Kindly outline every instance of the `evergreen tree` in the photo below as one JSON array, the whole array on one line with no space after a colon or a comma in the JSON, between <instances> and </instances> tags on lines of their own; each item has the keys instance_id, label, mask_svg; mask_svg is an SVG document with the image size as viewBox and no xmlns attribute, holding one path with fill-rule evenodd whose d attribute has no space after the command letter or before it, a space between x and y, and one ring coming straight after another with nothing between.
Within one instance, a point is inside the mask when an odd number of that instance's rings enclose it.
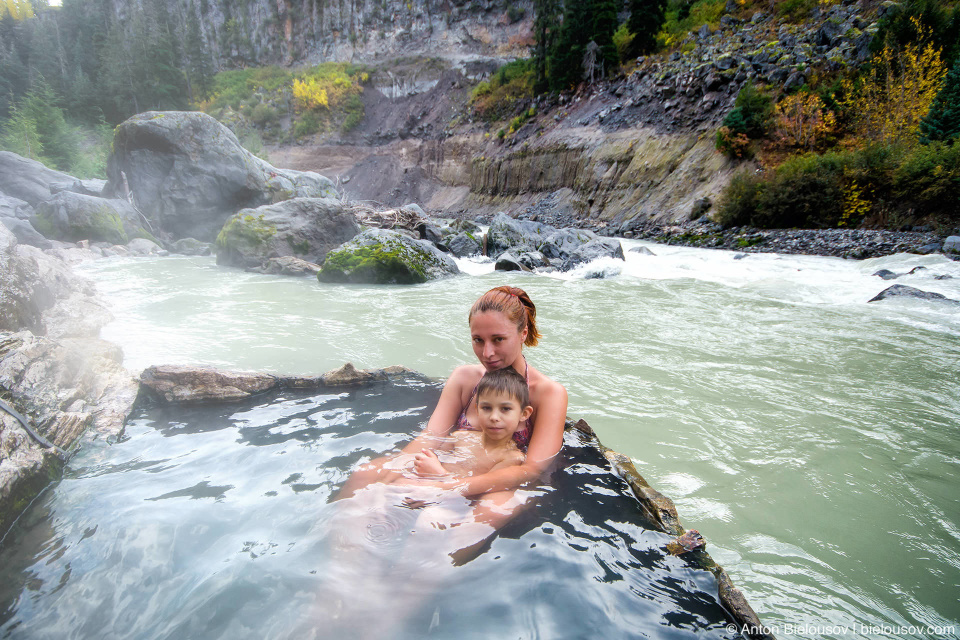
<instances>
[{"instance_id":1,"label":"evergreen tree","mask_svg":"<svg viewBox=\"0 0 960 640\"><path fill-rule=\"evenodd\" d=\"M945 78L943 85L933 101L929 112L921 121L919 126L920 136L920 141L925 144L934 141L951 141L960 136L960 58L958 58L950 71Z\"/></svg>"},{"instance_id":2,"label":"evergreen tree","mask_svg":"<svg viewBox=\"0 0 960 640\"><path fill-rule=\"evenodd\" d=\"M629 0L630 17L627 23L629 32L634 35L630 51L631 56L643 55L655 51L657 44L656 37L664 22L665 18L666 0Z\"/></svg>"},{"instance_id":3,"label":"evergreen tree","mask_svg":"<svg viewBox=\"0 0 960 640\"><path fill-rule=\"evenodd\" d=\"M591 41L595 42L599 47L597 62L600 68L601 75L613 73L618 67L618 54L612 37L618 27L617 12L617 3L612 0L595 0L593 8Z\"/></svg>"},{"instance_id":4,"label":"evergreen tree","mask_svg":"<svg viewBox=\"0 0 960 640\"><path fill-rule=\"evenodd\" d=\"M22 113L25 118L34 123L37 136L42 146L42 153L52 166L58 170L69 171L79 156L79 142L75 130L66 123L63 112L58 105L57 96L40 75L23 101L18 105L17 112Z\"/></svg>"},{"instance_id":5,"label":"evergreen tree","mask_svg":"<svg viewBox=\"0 0 960 640\"><path fill-rule=\"evenodd\" d=\"M194 6L191 2L188 6L185 49L185 62L188 84L188 90L192 101L205 99L209 94L212 85L213 71L207 46L199 25Z\"/></svg>"},{"instance_id":6,"label":"evergreen tree","mask_svg":"<svg viewBox=\"0 0 960 640\"><path fill-rule=\"evenodd\" d=\"M534 90L537 94L545 92L549 88L548 71L548 56L552 49L559 22L560 12L560 5L559 0L534 0L534 35L535 39L534 56L535 79Z\"/></svg>"},{"instance_id":7,"label":"evergreen tree","mask_svg":"<svg viewBox=\"0 0 960 640\"><path fill-rule=\"evenodd\" d=\"M13 106L10 117L6 122L0 134L0 148L37 161L49 163L43 155L43 146L37 131L36 123L27 114Z\"/></svg>"},{"instance_id":8,"label":"evergreen tree","mask_svg":"<svg viewBox=\"0 0 960 640\"><path fill-rule=\"evenodd\" d=\"M590 39L592 23L589 13L592 3L584 1L582 2L568 2L565 9L563 21L554 44L553 51L550 61L550 89L556 91L568 90L582 82L584 47Z\"/></svg>"}]
</instances>

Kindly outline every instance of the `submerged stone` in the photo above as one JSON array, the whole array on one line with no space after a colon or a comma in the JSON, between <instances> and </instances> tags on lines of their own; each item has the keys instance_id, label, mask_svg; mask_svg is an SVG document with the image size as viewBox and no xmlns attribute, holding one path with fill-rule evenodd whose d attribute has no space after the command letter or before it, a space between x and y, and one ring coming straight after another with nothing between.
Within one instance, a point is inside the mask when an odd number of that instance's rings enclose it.
<instances>
[{"instance_id":1,"label":"submerged stone","mask_svg":"<svg viewBox=\"0 0 960 640\"><path fill-rule=\"evenodd\" d=\"M891 298L911 298L942 302L955 305L960 305L960 301L952 299L938 293L925 291L904 285L897 284L890 287L882 291L867 302L873 302L885 300Z\"/></svg>"}]
</instances>

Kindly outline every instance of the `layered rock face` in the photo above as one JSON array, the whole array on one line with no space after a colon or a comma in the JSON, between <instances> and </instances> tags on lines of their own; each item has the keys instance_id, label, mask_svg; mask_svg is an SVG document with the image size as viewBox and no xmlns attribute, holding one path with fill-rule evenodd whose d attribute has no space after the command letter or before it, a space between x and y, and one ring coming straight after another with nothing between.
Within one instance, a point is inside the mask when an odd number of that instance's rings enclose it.
<instances>
[{"instance_id":1,"label":"layered rock face","mask_svg":"<svg viewBox=\"0 0 960 640\"><path fill-rule=\"evenodd\" d=\"M124 199L130 194L142 213L160 230L175 238L190 237L208 241L214 239L228 217L240 210L298 197L331 197L336 194L332 182L316 173L277 169L244 149L231 131L208 115L197 112L146 112L132 117L116 128L114 149L108 161L108 183L104 191L105 195Z\"/></svg>"},{"instance_id":2,"label":"layered rock face","mask_svg":"<svg viewBox=\"0 0 960 640\"><path fill-rule=\"evenodd\" d=\"M137 395L137 383L123 367L120 348L97 337L102 325L111 319L109 312L94 298L91 284L73 274L64 262L36 248L18 243L14 235L0 224L0 397L33 424L39 435L64 450L72 446L87 428L109 437L118 435ZM0 535L28 503L59 472L60 460L55 452L34 440L13 415L0 410Z\"/></svg>"}]
</instances>

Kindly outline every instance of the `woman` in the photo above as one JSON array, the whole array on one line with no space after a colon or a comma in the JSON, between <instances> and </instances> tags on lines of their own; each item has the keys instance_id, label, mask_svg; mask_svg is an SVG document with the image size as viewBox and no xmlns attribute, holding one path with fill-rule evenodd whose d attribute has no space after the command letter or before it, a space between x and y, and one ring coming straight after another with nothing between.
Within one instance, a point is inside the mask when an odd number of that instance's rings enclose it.
<instances>
[{"instance_id":1,"label":"woman","mask_svg":"<svg viewBox=\"0 0 960 640\"><path fill-rule=\"evenodd\" d=\"M441 396L424 432L403 449L403 454L414 454L414 468L419 469L430 455L422 451L430 447L430 442L457 429L472 429L479 421L474 391L485 371L511 367L527 379L533 413L524 430L518 432L518 445L527 449L523 464L453 481L435 483L438 487L456 490L468 497L481 499L474 510L474 521L499 529L511 516L514 508L523 501L514 493L517 488L540 477L560 451L568 401L566 389L528 364L522 346L535 346L541 337L536 325L536 309L526 292L516 287L502 286L489 290L474 303L468 317L473 348L480 365L462 365L455 369L445 384ZM361 488L396 473L383 465L391 459L382 457L361 468L348 479L338 498L348 497Z\"/></svg>"}]
</instances>

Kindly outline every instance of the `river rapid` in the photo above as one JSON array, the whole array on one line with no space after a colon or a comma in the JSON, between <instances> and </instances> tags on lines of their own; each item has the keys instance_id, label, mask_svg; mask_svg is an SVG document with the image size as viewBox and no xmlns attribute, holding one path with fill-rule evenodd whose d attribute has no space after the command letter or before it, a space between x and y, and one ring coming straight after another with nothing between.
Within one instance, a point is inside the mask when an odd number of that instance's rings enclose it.
<instances>
[{"instance_id":1,"label":"river rapid","mask_svg":"<svg viewBox=\"0 0 960 640\"><path fill-rule=\"evenodd\" d=\"M919 300L866 301L891 284L871 275L882 267L898 273L927 267L895 281L960 300L960 264L939 256L900 255L864 261L755 253L738 259L734 253L624 241L627 263L595 263L586 269L621 271L605 279L584 279L585 269L568 274L493 273L491 262L459 261L466 275L415 286L347 286L318 284L316 280L252 274L216 266L212 258L103 259L77 268L94 282L117 318L101 335L123 346L128 369L172 363L315 375L349 362L360 368L401 364L433 377L445 377L457 364L474 362L465 319L470 303L487 289L506 282L526 289L537 304L543 342L527 352L530 363L565 385L570 395L569 417L586 419L606 445L630 456L649 483L675 500L684 524L706 536L708 550L742 588L763 622L781 638L906 637L960 637L960 345L960 307ZM647 246L656 256L628 251Z\"/></svg>"}]
</instances>

